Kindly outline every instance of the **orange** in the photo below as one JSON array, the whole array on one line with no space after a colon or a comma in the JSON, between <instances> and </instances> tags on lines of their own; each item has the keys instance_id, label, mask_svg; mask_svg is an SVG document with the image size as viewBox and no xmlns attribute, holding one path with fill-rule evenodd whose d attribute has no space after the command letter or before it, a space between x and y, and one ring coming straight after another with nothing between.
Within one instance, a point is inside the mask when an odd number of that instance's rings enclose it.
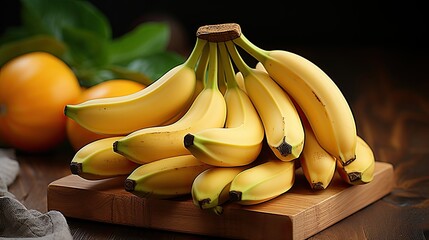
<instances>
[{"instance_id":1,"label":"orange","mask_svg":"<svg viewBox=\"0 0 429 240\"><path fill-rule=\"evenodd\" d=\"M8 145L17 149L29 152L40 152L50 150L65 140L66 134L66 118L63 112L66 104L73 103L81 93L81 89L77 78L72 70L60 59L48 53L42 52L31 52L17 57L6 63L0 70L0 139Z\"/></svg>"},{"instance_id":2,"label":"orange","mask_svg":"<svg viewBox=\"0 0 429 240\"><path fill-rule=\"evenodd\" d=\"M92 99L108 97L124 96L141 90L145 88L145 85L131 80L121 79L112 79L98 84L88 88L84 90L76 102L79 103ZM69 117L67 120L67 133L68 139L70 143L74 150L78 150L87 144L93 141L103 138L108 137L114 135L105 135L96 133L86 129L71 119Z\"/></svg>"}]
</instances>

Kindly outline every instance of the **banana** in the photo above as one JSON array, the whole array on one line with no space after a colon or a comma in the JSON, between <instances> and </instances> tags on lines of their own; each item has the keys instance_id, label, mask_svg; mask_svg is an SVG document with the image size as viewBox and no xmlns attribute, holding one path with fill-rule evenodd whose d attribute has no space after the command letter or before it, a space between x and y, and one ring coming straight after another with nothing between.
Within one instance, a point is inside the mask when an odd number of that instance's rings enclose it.
<instances>
[{"instance_id":1,"label":"banana","mask_svg":"<svg viewBox=\"0 0 429 240\"><path fill-rule=\"evenodd\" d=\"M90 143L84 146L78 151L75 154L70 164L70 169L73 174L78 175L85 179L92 180L102 179L125 175L129 174L140 165L129 160L123 156L114 152L112 146L113 142L121 138L121 136L116 137L110 137L97 140Z\"/></svg>"},{"instance_id":2,"label":"banana","mask_svg":"<svg viewBox=\"0 0 429 240\"><path fill-rule=\"evenodd\" d=\"M191 194L192 184L197 175L212 166L206 164L200 161L191 155L182 155L163 159L145 164L142 165L134 170L126 179L124 185L125 190L139 197L146 197L164 199L173 198Z\"/></svg>"},{"instance_id":3,"label":"banana","mask_svg":"<svg viewBox=\"0 0 429 240\"><path fill-rule=\"evenodd\" d=\"M188 107L195 90L196 84L196 78L195 67L207 41L203 40L197 38L194 48L187 60L183 63L171 69L157 80L142 90L135 93L124 96L89 100L82 103L66 105L64 112L66 116L74 120L82 126L94 132L105 134L112 134L125 135L142 128L168 124L184 108Z\"/></svg>"},{"instance_id":4,"label":"banana","mask_svg":"<svg viewBox=\"0 0 429 240\"><path fill-rule=\"evenodd\" d=\"M258 112L264 126L266 139L272 150L278 158L284 161L289 161L298 158L303 149L304 141L304 130L298 113L292 101L287 92L282 89L265 71L249 67L240 56L237 49L232 41L226 42L229 52L237 67L243 75L245 88L247 93Z\"/></svg>"},{"instance_id":5,"label":"banana","mask_svg":"<svg viewBox=\"0 0 429 240\"><path fill-rule=\"evenodd\" d=\"M222 204L226 203L229 199L229 193L230 185L234 177L249 166L241 166L239 167L213 167L206 170L200 173L194 180L192 184L191 194L194 205L202 209L209 209L213 210L216 214L220 214L222 211Z\"/></svg>"},{"instance_id":6,"label":"banana","mask_svg":"<svg viewBox=\"0 0 429 240\"><path fill-rule=\"evenodd\" d=\"M305 139L303 152L299 158L302 170L306 179L310 185L311 188L315 190L322 190L327 188L331 182L335 174L336 170L336 165L337 161L335 157L334 157L321 147L317 140L309 123L304 114L300 114L303 124L305 131Z\"/></svg>"},{"instance_id":7,"label":"banana","mask_svg":"<svg viewBox=\"0 0 429 240\"><path fill-rule=\"evenodd\" d=\"M373 179L374 175L375 161L375 157L373 151L370 146L366 142L366 141L359 136L357 136L356 157L354 161L347 165L343 166L339 163L337 163L337 171L343 180L350 184L355 185L365 184L371 182Z\"/></svg>"},{"instance_id":8,"label":"banana","mask_svg":"<svg viewBox=\"0 0 429 240\"><path fill-rule=\"evenodd\" d=\"M217 74L218 67L217 47L216 43L209 43L210 51L206 83L205 82L204 88L196 98L191 106L182 118L171 124L164 126L151 127L138 130L116 141L113 145L114 151L123 155L131 160L141 164L150 162L169 157L188 154L191 154L185 147L183 143L184 136L188 133L192 133L197 132L203 129L215 127L223 127L226 119L226 105L224 97L218 88L217 81L218 81ZM173 98L169 100L175 101Z\"/></svg>"},{"instance_id":9,"label":"banana","mask_svg":"<svg viewBox=\"0 0 429 240\"><path fill-rule=\"evenodd\" d=\"M184 146L196 157L200 160L210 165L222 167L230 167L247 165L255 160L258 156L261 150L264 137L264 128L257 112L251 101L246 93L240 89L236 82L234 70L223 43L219 43L219 47L221 55L221 60L225 74L227 87L224 96L227 108L227 114L225 127L211 128L206 129L193 133L188 133L184 138Z\"/></svg>"},{"instance_id":10,"label":"banana","mask_svg":"<svg viewBox=\"0 0 429 240\"><path fill-rule=\"evenodd\" d=\"M315 64L301 56L284 50L263 50L248 40L240 31L240 36L232 40L237 45L254 57L257 61L261 62L271 77L300 105L308 119L317 138L322 147L338 159L344 165L351 163L356 157L355 151L356 147L357 137L355 121L352 111L345 97L332 79ZM249 90L246 85L247 92Z\"/></svg>"},{"instance_id":11,"label":"banana","mask_svg":"<svg viewBox=\"0 0 429 240\"><path fill-rule=\"evenodd\" d=\"M280 161L276 156L272 156L265 161L242 171L232 180L229 193L230 197L230 201L245 205L253 205L268 201L290 190L295 182L295 160L287 161Z\"/></svg>"}]
</instances>

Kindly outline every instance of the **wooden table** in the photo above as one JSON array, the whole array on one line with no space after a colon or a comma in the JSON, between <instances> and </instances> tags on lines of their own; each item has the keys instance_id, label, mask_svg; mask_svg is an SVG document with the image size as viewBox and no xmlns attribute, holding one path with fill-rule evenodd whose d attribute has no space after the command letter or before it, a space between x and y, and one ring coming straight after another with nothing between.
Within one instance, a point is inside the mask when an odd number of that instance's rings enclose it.
<instances>
[{"instance_id":1,"label":"wooden table","mask_svg":"<svg viewBox=\"0 0 429 240\"><path fill-rule=\"evenodd\" d=\"M291 46L284 49L303 55L316 63L336 81L350 103L355 116L359 134L373 147L377 161L391 163L394 167L395 184L392 192L379 200L315 235L310 239L429 239L429 233L429 137L429 89L427 49L387 47L383 48L363 47L358 48L344 47L309 47ZM17 157L21 167L19 175L9 189L27 208L47 212L47 185L53 181L70 174L69 165L74 151L65 143L50 153L35 155L18 152ZM211 239L210 237L180 233L102 223L77 219L67 218L74 239Z\"/></svg>"}]
</instances>

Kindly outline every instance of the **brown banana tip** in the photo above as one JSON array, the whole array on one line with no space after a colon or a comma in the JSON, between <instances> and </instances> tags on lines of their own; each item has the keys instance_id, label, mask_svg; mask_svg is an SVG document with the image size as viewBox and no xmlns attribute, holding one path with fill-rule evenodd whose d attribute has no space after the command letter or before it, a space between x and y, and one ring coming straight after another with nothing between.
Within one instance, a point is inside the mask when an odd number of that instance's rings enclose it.
<instances>
[{"instance_id":1,"label":"brown banana tip","mask_svg":"<svg viewBox=\"0 0 429 240\"><path fill-rule=\"evenodd\" d=\"M350 172L352 173L348 173L347 175L351 183L359 181L361 181L362 177L362 173L360 172Z\"/></svg>"},{"instance_id":2,"label":"brown banana tip","mask_svg":"<svg viewBox=\"0 0 429 240\"><path fill-rule=\"evenodd\" d=\"M284 138L281 144L277 147L276 147L279 152L280 152L282 156L287 156L292 153L292 146L285 141L285 138Z\"/></svg>"},{"instance_id":3,"label":"brown banana tip","mask_svg":"<svg viewBox=\"0 0 429 240\"><path fill-rule=\"evenodd\" d=\"M209 198L205 198L207 199L203 199L199 201L198 202L198 203L201 209L203 209L203 206L210 203L211 201L211 199Z\"/></svg>"},{"instance_id":4,"label":"brown banana tip","mask_svg":"<svg viewBox=\"0 0 429 240\"><path fill-rule=\"evenodd\" d=\"M135 190L136 183L135 181L130 179L126 179L124 185L124 187L126 191L131 192Z\"/></svg>"},{"instance_id":5,"label":"brown banana tip","mask_svg":"<svg viewBox=\"0 0 429 240\"><path fill-rule=\"evenodd\" d=\"M356 154L354 157L344 162L345 161L341 161L342 166L346 166L353 162L356 158Z\"/></svg>"},{"instance_id":6,"label":"brown banana tip","mask_svg":"<svg viewBox=\"0 0 429 240\"><path fill-rule=\"evenodd\" d=\"M72 162L70 165L70 169L72 174L79 175L81 172L82 174L82 163L80 163Z\"/></svg>"},{"instance_id":7,"label":"brown banana tip","mask_svg":"<svg viewBox=\"0 0 429 240\"><path fill-rule=\"evenodd\" d=\"M194 141L194 135L193 135L189 133L185 135L184 140L184 144L185 148L188 148L193 145Z\"/></svg>"},{"instance_id":8,"label":"brown banana tip","mask_svg":"<svg viewBox=\"0 0 429 240\"><path fill-rule=\"evenodd\" d=\"M112 145L113 149L114 152L118 152L118 141L114 141Z\"/></svg>"},{"instance_id":9,"label":"brown banana tip","mask_svg":"<svg viewBox=\"0 0 429 240\"><path fill-rule=\"evenodd\" d=\"M229 192L230 201L234 202L241 201L242 197L242 192L233 190Z\"/></svg>"},{"instance_id":10,"label":"brown banana tip","mask_svg":"<svg viewBox=\"0 0 429 240\"><path fill-rule=\"evenodd\" d=\"M316 190L324 190L325 188L324 184L320 182L316 182L318 183L314 183L312 186L313 189Z\"/></svg>"}]
</instances>

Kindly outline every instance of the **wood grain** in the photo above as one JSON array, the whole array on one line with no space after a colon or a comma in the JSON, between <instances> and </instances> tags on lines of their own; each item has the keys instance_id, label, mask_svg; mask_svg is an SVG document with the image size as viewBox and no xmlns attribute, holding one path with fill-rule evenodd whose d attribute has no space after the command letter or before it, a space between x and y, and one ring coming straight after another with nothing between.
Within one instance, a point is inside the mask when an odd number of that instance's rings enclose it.
<instances>
[{"instance_id":1,"label":"wood grain","mask_svg":"<svg viewBox=\"0 0 429 240\"><path fill-rule=\"evenodd\" d=\"M194 206L190 198L166 200L141 198L123 190L123 178L92 181L86 180L75 175L70 175L52 182L48 187L48 210L59 210L66 216L76 218L116 224L220 237L254 239L305 239L319 232L374 202L390 192L393 186L393 168L391 164L377 161L374 180L370 184L355 186L351 186L343 182L337 174L330 186L324 191L312 191L307 184L301 171L297 170L296 183L290 191L268 202L256 205L246 206L235 204L228 204L224 206L224 211L221 215L217 215L210 211L205 211Z\"/></svg>"}]
</instances>

